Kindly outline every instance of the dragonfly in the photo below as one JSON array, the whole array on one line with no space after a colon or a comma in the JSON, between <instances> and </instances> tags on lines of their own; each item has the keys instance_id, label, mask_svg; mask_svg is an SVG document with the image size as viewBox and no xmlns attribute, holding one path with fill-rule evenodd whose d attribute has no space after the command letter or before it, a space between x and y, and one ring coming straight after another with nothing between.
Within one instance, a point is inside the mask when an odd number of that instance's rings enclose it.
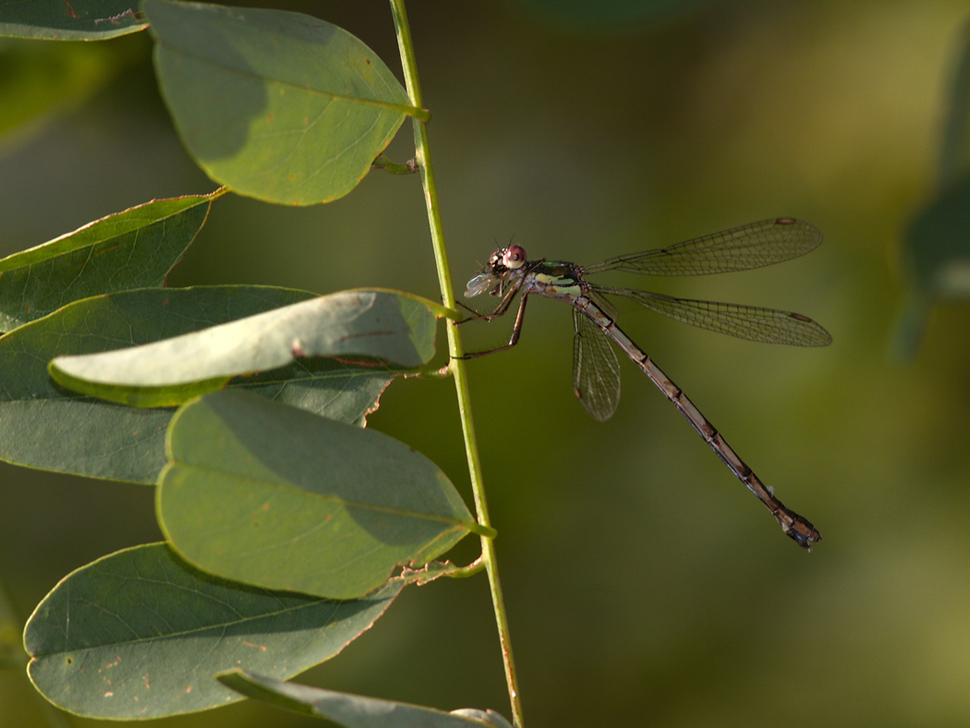
<instances>
[{"instance_id":1,"label":"dragonfly","mask_svg":"<svg viewBox=\"0 0 970 728\"><path fill-rule=\"evenodd\" d=\"M833 339L817 322L799 313L751 306L680 298L638 290L605 286L588 282L586 275L614 271L660 276L700 275L748 270L783 262L810 252L822 242L822 233L809 223L792 218L776 218L753 223L678 243L667 247L623 255L587 267L564 261L529 260L523 247L511 244L495 251L481 271L468 282L464 297L472 298L487 292L501 299L493 311L463 320L492 320L505 314L519 293L520 300L509 344L491 350L464 355L469 358L508 349L519 343L528 299L534 294L568 303L572 308L574 328L573 391L587 411L598 420L610 419L619 404L621 369L611 341L647 375L733 473L769 510L786 534L807 550L823 537L809 520L786 507L748 466L683 391L616 325L617 311L605 296L616 296L632 300L647 309L685 323L751 341L810 347L827 346Z\"/></svg>"}]
</instances>

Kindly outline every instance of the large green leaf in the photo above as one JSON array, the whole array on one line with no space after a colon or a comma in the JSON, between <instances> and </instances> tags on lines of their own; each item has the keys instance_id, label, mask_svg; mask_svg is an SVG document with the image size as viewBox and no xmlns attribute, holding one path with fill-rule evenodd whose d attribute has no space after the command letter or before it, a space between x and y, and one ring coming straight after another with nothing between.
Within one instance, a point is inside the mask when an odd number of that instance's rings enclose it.
<instances>
[{"instance_id":1,"label":"large green leaf","mask_svg":"<svg viewBox=\"0 0 970 728\"><path fill-rule=\"evenodd\" d=\"M311 293L251 285L178 289L137 290L82 300L0 338L0 421L0 458L16 464L95 477L154 484L166 460L164 448L165 429L174 413L172 409L137 409L79 396L57 387L47 374L47 362L59 354L98 352L175 336L315 297ZM376 407L378 397L395 373L387 368L319 358L303 359L289 366L236 380L229 386L239 386L334 419L361 425L365 414Z\"/></svg>"},{"instance_id":2,"label":"large green leaf","mask_svg":"<svg viewBox=\"0 0 970 728\"><path fill-rule=\"evenodd\" d=\"M207 395L181 408L169 428L168 450L170 462L160 476L156 510L164 533L180 554L198 567L224 577L268 588L285 589L334 598L355 598L382 584L398 564L420 566L444 552L471 531L480 531L451 482L431 461L402 443L373 430L356 428L234 389Z\"/></svg>"},{"instance_id":3,"label":"large green leaf","mask_svg":"<svg viewBox=\"0 0 970 728\"><path fill-rule=\"evenodd\" d=\"M406 92L385 64L369 48L351 34L318 18L287 11L234 8L165 0L148 0L143 4L156 40L155 62L162 92L186 147L204 170L214 179L245 195L283 204L312 204L344 196L364 177L375 157L385 148L409 113L422 114L411 106Z\"/></svg>"},{"instance_id":4,"label":"large green leaf","mask_svg":"<svg viewBox=\"0 0 970 728\"><path fill-rule=\"evenodd\" d=\"M115 553L70 573L38 606L25 627L24 643L31 656L28 672L37 689L54 704L79 715L124 720L151 718L222 706L240 697L213 678L215 673L242 666L283 680L332 657L379 618L403 587L397 581L362 599L340 602L250 588L204 575L180 561L164 544L152 544Z\"/></svg>"},{"instance_id":5,"label":"large green leaf","mask_svg":"<svg viewBox=\"0 0 970 728\"><path fill-rule=\"evenodd\" d=\"M0 331L9 331L25 323L38 319L71 302L90 296L135 288L162 286L168 273L181 258L206 220L212 201L225 192L221 190L211 194L153 201L101 219L66 235L0 260Z\"/></svg>"},{"instance_id":6,"label":"large green leaf","mask_svg":"<svg viewBox=\"0 0 970 728\"><path fill-rule=\"evenodd\" d=\"M249 697L263 701L273 706L324 718L344 728L469 728L473 726L492 728L511 728L510 724L499 714L491 710L463 709L449 713L419 706L343 693L275 680L249 671L236 669L218 676L219 681Z\"/></svg>"},{"instance_id":7,"label":"large green leaf","mask_svg":"<svg viewBox=\"0 0 970 728\"><path fill-rule=\"evenodd\" d=\"M48 40L99 40L139 31L147 24L138 18L134 9L138 5L130 0L0 0L0 36L12 36Z\"/></svg>"},{"instance_id":8,"label":"large green leaf","mask_svg":"<svg viewBox=\"0 0 970 728\"><path fill-rule=\"evenodd\" d=\"M149 344L101 354L57 357L48 368L57 383L81 393L134 406L151 407L178 405L198 395L224 386L231 378L282 367L307 357L367 357L389 361L407 368L426 363L433 356L436 316L444 311L438 304L405 294L378 290L354 290L324 296L197 332Z\"/></svg>"}]
</instances>

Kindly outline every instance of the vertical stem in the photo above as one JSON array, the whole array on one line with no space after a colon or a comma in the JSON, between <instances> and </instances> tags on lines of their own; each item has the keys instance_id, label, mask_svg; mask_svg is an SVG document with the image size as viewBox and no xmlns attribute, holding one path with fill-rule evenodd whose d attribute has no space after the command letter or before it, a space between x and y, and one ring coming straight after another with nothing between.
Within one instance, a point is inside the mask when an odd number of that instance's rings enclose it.
<instances>
[{"instance_id":1,"label":"vertical stem","mask_svg":"<svg viewBox=\"0 0 970 728\"><path fill-rule=\"evenodd\" d=\"M463 348L455 324L450 321L446 324L451 360L451 370L454 377L473 494L479 524L491 526L489 517L472 414L465 362L460 358ZM430 152L427 124L412 118L417 162L422 181L443 305L455 309L455 299L439 210L437 192ZM482 553L488 576L506 676L514 725L520 728L523 724L521 706L506 611L498 571L493 538L481 537ZM390 0L407 88L412 104L419 109L423 106L413 46L403 0Z\"/></svg>"}]
</instances>

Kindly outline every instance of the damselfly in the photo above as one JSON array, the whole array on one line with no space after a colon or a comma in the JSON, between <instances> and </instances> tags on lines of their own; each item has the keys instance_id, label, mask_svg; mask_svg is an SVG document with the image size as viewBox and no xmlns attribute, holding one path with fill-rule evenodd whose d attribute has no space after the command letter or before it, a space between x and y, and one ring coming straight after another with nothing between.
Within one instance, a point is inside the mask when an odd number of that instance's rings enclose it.
<instances>
[{"instance_id":1,"label":"damselfly","mask_svg":"<svg viewBox=\"0 0 970 728\"><path fill-rule=\"evenodd\" d=\"M603 286L587 282L585 275L613 270L650 275L700 275L754 269L798 257L816 248L822 240L822 232L807 223L787 217L754 223L654 250L620 256L588 267L562 261L528 260L524 249L516 244L494 251L487 264L468 284L464 295L471 298L486 292L502 298L493 312L477 317L488 321L506 313L518 292L522 294L509 344L491 351L507 350L519 341L528 297L535 294L559 300L573 306L574 338L574 392L588 412L598 420L607 420L616 411L620 390L619 364L609 338L656 384L741 482L769 509L786 534L807 550L822 537L811 522L786 507L752 471L676 384L616 324L616 310L601 294L629 298L648 309L695 326L753 341L804 346L826 346L832 338L818 323L798 313L749 306L678 298L636 290Z\"/></svg>"}]
</instances>

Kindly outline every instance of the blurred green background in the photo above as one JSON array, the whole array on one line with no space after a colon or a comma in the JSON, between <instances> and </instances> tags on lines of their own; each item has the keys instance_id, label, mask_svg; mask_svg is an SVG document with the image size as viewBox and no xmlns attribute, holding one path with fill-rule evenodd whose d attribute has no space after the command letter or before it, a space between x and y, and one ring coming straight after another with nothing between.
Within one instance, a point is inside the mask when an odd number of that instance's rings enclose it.
<instances>
[{"instance_id":1,"label":"blurred green background","mask_svg":"<svg viewBox=\"0 0 970 728\"><path fill-rule=\"evenodd\" d=\"M970 726L970 307L955 301L934 307L920 350L910 364L889 355L907 284L899 258L903 229L934 196L947 83L970 7L957 0L605 3L595 15L582 3L507 2L499 3L412 2L409 7L453 272L462 286L496 246L512 238L533 256L591 262L773 216L798 216L823 229L825 244L806 258L768 269L724 276L646 282L653 291L792 309L821 321L836 339L828 349L803 350L744 343L621 306L621 324L677 382L785 503L813 520L825 538L809 555L795 546L635 366L623 362L624 391L618 414L606 424L592 421L571 395L571 323L566 306L534 300L517 349L470 362L474 405L528 726ZM214 189L184 154L157 94L146 33L108 44L0 44L0 99L21 99L15 81L46 64L77 74L69 89L50 81L55 109L45 122L17 126L0 144L0 255L10 254L152 198ZM419 180L372 173L352 194L330 205L296 210L223 197L170 284L245 282L299 287L323 293L359 286L399 287L436 300L438 292ZM301 676L304 683L449 709L468 706L509 711L485 577L408 589L385 617L336 659ZM1 466L0 471L0 580L21 620L62 575L106 553L159 538L151 489ZM451 380L411 379L393 384L370 424L426 453L470 496ZM400 67L386 2L260 3L310 12L355 32L394 68ZM320 723L247 704L199 715L158 721L157 726L308 726ZM46 726L39 701L19 669L0 671L0 726ZM462 329L471 350L505 342L509 321ZM411 133L405 127L389 151L397 162L410 156ZM476 557L478 545L469 539L454 555L462 564Z\"/></svg>"}]
</instances>

